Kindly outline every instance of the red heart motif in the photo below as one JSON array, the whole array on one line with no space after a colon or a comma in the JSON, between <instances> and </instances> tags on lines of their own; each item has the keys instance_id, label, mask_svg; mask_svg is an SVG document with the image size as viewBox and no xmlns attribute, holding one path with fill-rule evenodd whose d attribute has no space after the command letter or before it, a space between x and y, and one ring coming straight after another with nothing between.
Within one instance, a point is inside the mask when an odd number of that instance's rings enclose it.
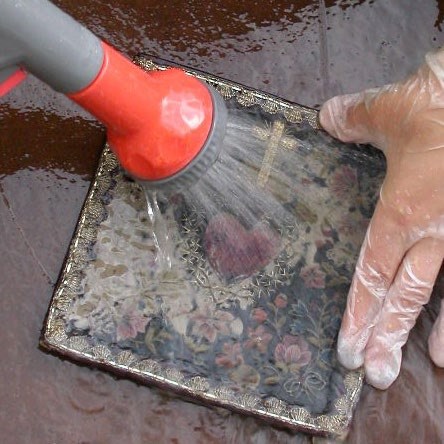
<instances>
[{"instance_id":1,"label":"red heart motif","mask_svg":"<svg viewBox=\"0 0 444 444\"><path fill-rule=\"evenodd\" d=\"M280 237L264 223L260 223L248 231L236 218L226 213L221 213L211 219L206 229L204 237L204 247L210 264L224 279L233 279L241 277L247 277L265 267L269 262L275 258L279 251L280 241Z\"/></svg>"}]
</instances>

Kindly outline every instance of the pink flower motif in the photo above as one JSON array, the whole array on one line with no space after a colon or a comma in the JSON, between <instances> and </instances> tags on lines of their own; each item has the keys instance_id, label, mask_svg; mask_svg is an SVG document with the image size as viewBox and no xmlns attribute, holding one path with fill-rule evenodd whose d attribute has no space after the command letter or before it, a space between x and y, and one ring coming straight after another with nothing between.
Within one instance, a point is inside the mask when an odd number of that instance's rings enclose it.
<instances>
[{"instance_id":1,"label":"pink flower motif","mask_svg":"<svg viewBox=\"0 0 444 444\"><path fill-rule=\"evenodd\" d=\"M234 368L243 363L242 350L240 343L224 343L223 348L223 353L217 355L216 360L215 358L215 363L219 366L230 368Z\"/></svg>"},{"instance_id":2,"label":"pink flower motif","mask_svg":"<svg viewBox=\"0 0 444 444\"><path fill-rule=\"evenodd\" d=\"M358 221L352 220L348 217L343 217L338 226L338 232L342 235L349 237L359 235L357 236L363 237L366 229L369 223L369 220L364 218Z\"/></svg>"},{"instance_id":3,"label":"pink flower motif","mask_svg":"<svg viewBox=\"0 0 444 444\"><path fill-rule=\"evenodd\" d=\"M272 340L273 336L263 325L259 325L257 328L253 329L249 328L249 339L246 340L244 344L245 348L249 349L253 348L257 348L260 353L265 353L267 350L269 342Z\"/></svg>"},{"instance_id":4,"label":"pink flower motif","mask_svg":"<svg viewBox=\"0 0 444 444\"><path fill-rule=\"evenodd\" d=\"M338 232L343 235L348 236L353 235L356 230L356 221L352 220L348 217L346 217L341 220L338 227Z\"/></svg>"},{"instance_id":5,"label":"pink flower motif","mask_svg":"<svg viewBox=\"0 0 444 444\"><path fill-rule=\"evenodd\" d=\"M265 310L264 309L259 307L252 310L251 315L251 316L256 322L260 323L264 322L267 318L268 316Z\"/></svg>"},{"instance_id":6,"label":"pink flower motif","mask_svg":"<svg viewBox=\"0 0 444 444\"><path fill-rule=\"evenodd\" d=\"M320 249L324 247L324 245L328 242L324 239L319 239L315 241L315 245L317 249Z\"/></svg>"},{"instance_id":7,"label":"pink flower motif","mask_svg":"<svg viewBox=\"0 0 444 444\"><path fill-rule=\"evenodd\" d=\"M135 338L138 333L144 333L146 326L149 321L149 318L145 316L142 312L137 309L137 305L135 301L124 301L120 309L122 314L121 315L117 322L117 327L116 331L117 337L117 341L122 341L128 339Z\"/></svg>"},{"instance_id":8,"label":"pink flower motif","mask_svg":"<svg viewBox=\"0 0 444 444\"><path fill-rule=\"evenodd\" d=\"M306 266L301 269L300 276L303 280L306 287L311 288L324 288L325 284L325 279L326 275L320 268L319 264L315 264L310 266Z\"/></svg>"},{"instance_id":9,"label":"pink flower motif","mask_svg":"<svg viewBox=\"0 0 444 444\"><path fill-rule=\"evenodd\" d=\"M341 199L347 197L353 188L356 188L357 184L357 175L356 170L347 165L343 165L338 168L332 176L330 180L330 185L333 192L337 198Z\"/></svg>"},{"instance_id":10,"label":"pink flower motif","mask_svg":"<svg viewBox=\"0 0 444 444\"><path fill-rule=\"evenodd\" d=\"M277 345L274 352L276 364L277 365L287 371L296 371L305 366L310 362L312 354L306 341L302 337L289 335L285 335L282 342Z\"/></svg>"},{"instance_id":11,"label":"pink flower motif","mask_svg":"<svg viewBox=\"0 0 444 444\"><path fill-rule=\"evenodd\" d=\"M280 309L285 308L287 305L287 297L285 294L281 293L277 295L274 301L275 306Z\"/></svg>"},{"instance_id":12,"label":"pink flower motif","mask_svg":"<svg viewBox=\"0 0 444 444\"><path fill-rule=\"evenodd\" d=\"M201 311L194 314L191 319L192 326L192 332L197 335L205 338L211 343L216 340L218 333L225 335L231 334L230 323L234 320L234 316L229 312L220 310L212 311L210 307L208 306L204 308L200 307Z\"/></svg>"},{"instance_id":13,"label":"pink flower motif","mask_svg":"<svg viewBox=\"0 0 444 444\"><path fill-rule=\"evenodd\" d=\"M327 237L332 237L333 233L333 231L331 227L327 225L322 225L321 227L321 231L324 236Z\"/></svg>"}]
</instances>

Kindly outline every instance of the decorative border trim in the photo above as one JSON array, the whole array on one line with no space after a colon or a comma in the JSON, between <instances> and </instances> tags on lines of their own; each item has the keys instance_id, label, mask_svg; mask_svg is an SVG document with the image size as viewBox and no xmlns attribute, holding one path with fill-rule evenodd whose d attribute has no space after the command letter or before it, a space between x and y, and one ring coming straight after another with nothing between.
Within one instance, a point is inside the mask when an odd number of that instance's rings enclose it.
<instances>
[{"instance_id":1,"label":"decorative border trim","mask_svg":"<svg viewBox=\"0 0 444 444\"><path fill-rule=\"evenodd\" d=\"M113 176L119 168L118 161L107 145L102 154L97 172L88 194L57 285L48 312L40 343L43 348L73 359L120 375L127 378L135 379L144 384L154 384L177 393L205 403L225 407L238 412L258 417L274 424L320 434L343 435L347 430L363 384L363 370L347 372L344 379L346 393L335 401L332 414L313 415L305 408L295 407L275 398L262 399L256 395L246 393L240 396L223 386L211 387L207 378L195 377L187 381L180 371L169 368L163 369L156 361L147 359L141 360L129 351L123 351L116 355L107 347L103 345L92 347L84 335L68 338L65 329L65 317L71 304L82 291L81 287L83 270L87 265L88 251L95 242L99 225L106 217L105 196L112 186ZM260 105L264 111L272 114L281 113L289 123L301 123L306 120L315 130L319 128L317 111L279 99L269 94L254 91L236 83L191 70L185 69L188 73L214 86L226 100L234 98L243 106ZM145 70L163 70L168 68L141 56L134 61Z\"/></svg>"}]
</instances>

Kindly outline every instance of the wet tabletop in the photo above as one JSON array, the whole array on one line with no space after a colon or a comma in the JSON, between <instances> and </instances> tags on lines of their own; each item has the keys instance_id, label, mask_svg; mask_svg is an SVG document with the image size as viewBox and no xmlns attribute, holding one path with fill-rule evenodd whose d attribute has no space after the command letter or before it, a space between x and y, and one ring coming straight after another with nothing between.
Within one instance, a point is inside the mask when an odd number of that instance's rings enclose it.
<instances>
[{"instance_id":1,"label":"wet tabletop","mask_svg":"<svg viewBox=\"0 0 444 444\"><path fill-rule=\"evenodd\" d=\"M84 199L105 139L104 130L92 117L30 76L26 82L0 101L0 287L0 441L5 444L38 443L176 443L306 443L310 438L274 429L255 420L219 409L212 410L186 402L176 397L61 360L38 349L38 340L47 308ZM264 2L246 0L205 2L177 0L162 2L147 0L57 0L57 4L129 56L144 52L191 66L315 108L332 95L355 91L401 79L419 65L427 51L444 44L444 3L433 0L315 1L304 0ZM365 386L348 439L349 443L397 442L408 443L444 441L444 372L433 366L427 356L426 340L436 313L439 298L444 295L444 279L441 274L432 304L423 312L406 348L400 378L387 392L381 392Z\"/></svg>"}]
</instances>

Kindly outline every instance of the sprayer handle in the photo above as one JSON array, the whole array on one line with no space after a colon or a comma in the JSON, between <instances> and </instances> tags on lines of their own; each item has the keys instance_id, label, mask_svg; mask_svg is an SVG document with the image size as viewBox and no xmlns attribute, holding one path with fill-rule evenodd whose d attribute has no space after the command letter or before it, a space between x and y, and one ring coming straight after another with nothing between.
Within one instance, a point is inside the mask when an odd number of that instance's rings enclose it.
<instances>
[{"instance_id":1,"label":"sprayer handle","mask_svg":"<svg viewBox=\"0 0 444 444\"><path fill-rule=\"evenodd\" d=\"M53 4L46 0L2 0L0 4L0 87L7 82L14 86L10 76L17 76L17 70L22 67L36 76L56 90L66 94L78 91L90 84L100 71L103 61L103 51L100 39Z\"/></svg>"}]
</instances>

